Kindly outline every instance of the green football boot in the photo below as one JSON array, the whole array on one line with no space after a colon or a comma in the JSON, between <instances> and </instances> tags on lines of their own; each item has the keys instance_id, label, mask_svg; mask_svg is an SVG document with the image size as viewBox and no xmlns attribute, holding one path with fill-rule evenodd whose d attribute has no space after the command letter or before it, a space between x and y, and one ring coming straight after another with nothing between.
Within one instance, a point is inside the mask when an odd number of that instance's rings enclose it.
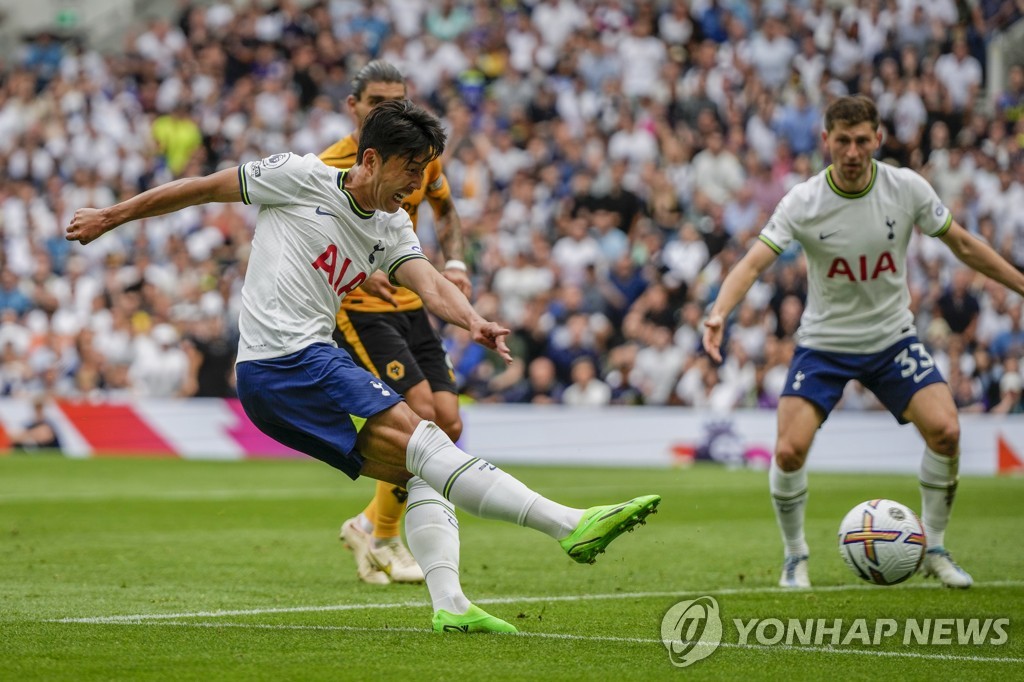
<instances>
[{"instance_id":1,"label":"green football boot","mask_svg":"<svg viewBox=\"0 0 1024 682\"><path fill-rule=\"evenodd\" d=\"M518 632L517 628L511 624L489 614L476 606L471 604L465 614L454 614L444 610L438 610L433 617L433 631L441 633L461 633L465 634L478 633L514 633Z\"/></svg>"},{"instance_id":2,"label":"green football boot","mask_svg":"<svg viewBox=\"0 0 1024 682\"><path fill-rule=\"evenodd\" d=\"M625 531L632 531L637 524L645 524L644 519L650 514L654 513L662 498L656 494L635 498L625 503L592 507L586 510L577 528L567 537L559 542L561 546L573 560L579 563L594 563L598 554L603 553L608 545Z\"/></svg>"}]
</instances>

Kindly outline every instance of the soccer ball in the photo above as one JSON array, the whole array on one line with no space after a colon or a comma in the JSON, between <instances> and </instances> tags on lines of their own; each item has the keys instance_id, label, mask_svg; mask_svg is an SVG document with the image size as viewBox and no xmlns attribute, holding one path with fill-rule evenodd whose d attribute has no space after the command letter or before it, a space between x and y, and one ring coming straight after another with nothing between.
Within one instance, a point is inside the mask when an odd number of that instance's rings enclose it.
<instances>
[{"instance_id":1,"label":"soccer ball","mask_svg":"<svg viewBox=\"0 0 1024 682\"><path fill-rule=\"evenodd\" d=\"M840 554L851 569L864 580L879 585L893 585L903 582L917 571L924 557L926 546L924 529L914 512L900 503L886 499L875 499L860 503L847 513L840 526L838 536Z\"/></svg>"}]
</instances>

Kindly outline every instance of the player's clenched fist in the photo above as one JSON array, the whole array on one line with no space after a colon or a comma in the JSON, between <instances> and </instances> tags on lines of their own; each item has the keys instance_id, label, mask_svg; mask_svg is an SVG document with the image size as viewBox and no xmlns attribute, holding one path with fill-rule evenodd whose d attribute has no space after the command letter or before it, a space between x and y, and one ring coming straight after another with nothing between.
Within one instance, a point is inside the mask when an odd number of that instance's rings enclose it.
<instances>
[{"instance_id":1,"label":"player's clenched fist","mask_svg":"<svg viewBox=\"0 0 1024 682\"><path fill-rule=\"evenodd\" d=\"M70 224L66 229L66 240L71 241L77 241L84 245L94 240L106 232L105 223L100 209L86 208L77 209Z\"/></svg>"}]
</instances>

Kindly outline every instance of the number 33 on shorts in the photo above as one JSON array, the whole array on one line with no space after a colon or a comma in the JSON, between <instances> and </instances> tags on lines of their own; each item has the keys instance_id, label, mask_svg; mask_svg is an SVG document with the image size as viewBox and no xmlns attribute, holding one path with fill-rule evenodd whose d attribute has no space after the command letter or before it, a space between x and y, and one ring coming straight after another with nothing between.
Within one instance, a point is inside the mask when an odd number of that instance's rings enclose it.
<instances>
[{"instance_id":1,"label":"number 33 on shorts","mask_svg":"<svg viewBox=\"0 0 1024 682\"><path fill-rule=\"evenodd\" d=\"M902 378L912 377L914 383L918 383L935 370L935 362L922 343L916 342L901 350L894 358L894 362L901 366L901 374Z\"/></svg>"}]
</instances>

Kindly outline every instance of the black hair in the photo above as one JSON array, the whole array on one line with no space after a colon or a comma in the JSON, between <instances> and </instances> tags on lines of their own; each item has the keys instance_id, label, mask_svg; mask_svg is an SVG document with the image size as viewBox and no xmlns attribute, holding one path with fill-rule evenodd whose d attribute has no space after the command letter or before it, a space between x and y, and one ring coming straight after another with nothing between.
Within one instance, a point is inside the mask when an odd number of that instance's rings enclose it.
<instances>
[{"instance_id":1,"label":"black hair","mask_svg":"<svg viewBox=\"0 0 1024 682\"><path fill-rule=\"evenodd\" d=\"M405 86L405 78L399 69L389 62L382 60L374 60L369 62L360 69L352 81L352 94L356 99L360 99L368 83L399 83Z\"/></svg>"},{"instance_id":2,"label":"black hair","mask_svg":"<svg viewBox=\"0 0 1024 682\"><path fill-rule=\"evenodd\" d=\"M409 159L419 159L425 156L428 161L438 158L444 151L447 136L438 118L431 113L407 99L384 101L374 106L361 124L357 157L357 164L361 163L366 149L375 149L383 162L396 155Z\"/></svg>"}]
</instances>

